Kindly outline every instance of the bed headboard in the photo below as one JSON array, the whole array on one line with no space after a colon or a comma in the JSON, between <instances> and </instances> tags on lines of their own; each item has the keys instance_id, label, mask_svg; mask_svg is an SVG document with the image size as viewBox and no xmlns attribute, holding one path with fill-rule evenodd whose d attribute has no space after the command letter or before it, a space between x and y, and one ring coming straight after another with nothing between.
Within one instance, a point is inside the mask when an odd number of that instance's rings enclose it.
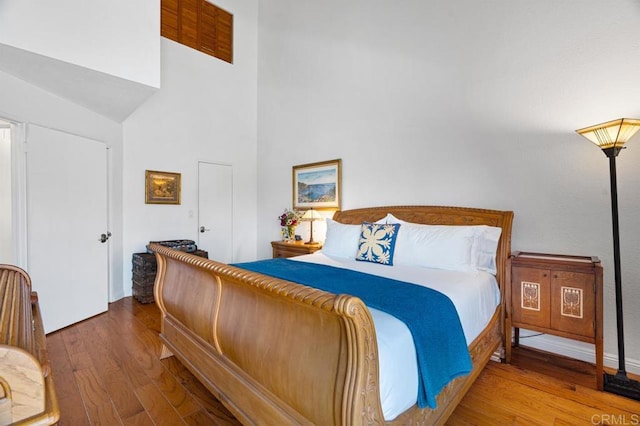
<instances>
[{"instance_id":1,"label":"bed headboard","mask_svg":"<svg viewBox=\"0 0 640 426\"><path fill-rule=\"evenodd\" d=\"M347 210L335 212L333 219L339 222L347 224L360 224L365 221L374 222L384 217L389 213L404 221L423 224L442 225L487 225L503 228L498 246L496 258L497 266L497 273L496 277L501 289L504 290L506 275L506 266L511 250L511 235L512 223L514 215L512 211L504 211L462 207L430 206L383 206L377 207Z\"/></svg>"}]
</instances>

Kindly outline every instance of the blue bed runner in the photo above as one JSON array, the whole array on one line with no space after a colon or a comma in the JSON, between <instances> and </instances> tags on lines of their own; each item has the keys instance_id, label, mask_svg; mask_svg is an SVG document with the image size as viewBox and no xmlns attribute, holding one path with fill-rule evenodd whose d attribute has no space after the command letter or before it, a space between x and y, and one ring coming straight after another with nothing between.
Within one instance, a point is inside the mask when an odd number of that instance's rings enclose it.
<instances>
[{"instance_id":1,"label":"blue bed runner","mask_svg":"<svg viewBox=\"0 0 640 426\"><path fill-rule=\"evenodd\" d=\"M347 294L359 297L369 307L377 309L392 315L405 323L412 334L416 348L419 378L418 399L417 403L420 408L436 408L436 396L452 379L468 374L472 368L472 364L462 327L454 305L448 297L437 291L422 286L341 268L280 258L236 264L234 265L241 268L320 289L336 294Z\"/></svg>"}]
</instances>

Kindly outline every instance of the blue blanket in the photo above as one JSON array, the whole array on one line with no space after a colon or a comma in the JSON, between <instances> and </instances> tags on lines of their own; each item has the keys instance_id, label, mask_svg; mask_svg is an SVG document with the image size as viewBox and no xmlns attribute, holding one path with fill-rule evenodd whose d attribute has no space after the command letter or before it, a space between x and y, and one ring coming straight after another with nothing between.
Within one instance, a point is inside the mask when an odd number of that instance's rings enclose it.
<instances>
[{"instance_id":1,"label":"blue blanket","mask_svg":"<svg viewBox=\"0 0 640 426\"><path fill-rule=\"evenodd\" d=\"M417 355L419 379L418 399L417 403L420 408L429 407L436 408L436 397L446 384L456 377L468 374L473 369L465 338L456 309L450 299L441 293L425 287L382 277L330 266L283 259L271 259L261 261L236 264L238 267L286 280L306 285L336 294L347 294L359 297L369 307L389 313L405 323L411 332L413 337Z\"/></svg>"}]
</instances>

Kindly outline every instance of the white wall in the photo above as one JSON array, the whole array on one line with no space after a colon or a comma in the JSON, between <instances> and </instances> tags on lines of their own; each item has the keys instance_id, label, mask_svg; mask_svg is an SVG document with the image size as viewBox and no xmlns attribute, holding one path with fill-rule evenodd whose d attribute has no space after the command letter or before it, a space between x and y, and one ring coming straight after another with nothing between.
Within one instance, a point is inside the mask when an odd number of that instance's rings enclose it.
<instances>
[{"instance_id":1,"label":"white wall","mask_svg":"<svg viewBox=\"0 0 640 426\"><path fill-rule=\"evenodd\" d=\"M0 4L0 42L18 48L150 86L157 87L160 81L159 65L160 45L158 38L160 21L160 1L94 0L89 4L82 0L64 0L53 2L45 2L34 0L3 0Z\"/></svg>"},{"instance_id":2,"label":"white wall","mask_svg":"<svg viewBox=\"0 0 640 426\"><path fill-rule=\"evenodd\" d=\"M234 15L234 63L230 64L163 38L162 43L162 73L161 89L124 122L124 227L125 239L124 243L123 284L126 295L131 293L131 254L144 251L149 240L188 239L198 241L197 204L197 160L231 164L233 168L233 186L234 228L233 261L253 260L256 252L257 170L256 146L257 82L257 0L230 4L216 3ZM182 203L178 205L148 205L144 203L144 176L147 169L182 173Z\"/></svg>"},{"instance_id":3,"label":"white wall","mask_svg":"<svg viewBox=\"0 0 640 426\"><path fill-rule=\"evenodd\" d=\"M291 167L297 164L343 158L343 208L403 204L460 205L514 210L513 250L600 256L605 269L605 364L617 366L608 162L598 148L573 132L577 129L618 117L640 117L640 80L636 79L640 63L640 4L632 0L619 0L614 7L600 0L519 2L500 0L479 3L473 0L431 1L409 0L400 5L386 1L307 1L265 0L260 2L258 141L259 220L258 256L270 257L269 241L280 237L276 216L291 203ZM640 323L640 262L640 174L640 138L636 138L618 159L622 264L626 324ZM627 326L626 355L633 368L640 372L640 336ZM592 346L569 342L565 352L593 359ZM567 342L545 337L556 349Z\"/></svg>"},{"instance_id":4,"label":"white wall","mask_svg":"<svg viewBox=\"0 0 640 426\"><path fill-rule=\"evenodd\" d=\"M109 241L111 262L110 279L110 292L112 296L122 294L122 203L120 190L122 169L122 126L95 113L29 84L15 77L0 71L0 118L4 118L21 123L32 123L97 140L102 141L109 146L110 187L109 226L114 237Z\"/></svg>"}]
</instances>

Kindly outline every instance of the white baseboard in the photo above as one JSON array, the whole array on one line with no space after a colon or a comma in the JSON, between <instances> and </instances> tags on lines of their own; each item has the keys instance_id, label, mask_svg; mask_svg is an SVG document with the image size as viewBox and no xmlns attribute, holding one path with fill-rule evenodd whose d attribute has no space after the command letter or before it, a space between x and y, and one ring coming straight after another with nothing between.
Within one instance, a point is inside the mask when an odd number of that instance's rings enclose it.
<instances>
[{"instance_id":1,"label":"white baseboard","mask_svg":"<svg viewBox=\"0 0 640 426\"><path fill-rule=\"evenodd\" d=\"M540 335L537 333L526 330L521 330L520 337L520 344L522 345L584 361L586 362L595 363L595 349L594 345L581 342L544 334ZM640 360L634 359L630 359L627 357L625 361L626 371L633 374L640 375ZM617 354L611 354L605 352L603 356L604 366L618 370L618 359Z\"/></svg>"}]
</instances>

